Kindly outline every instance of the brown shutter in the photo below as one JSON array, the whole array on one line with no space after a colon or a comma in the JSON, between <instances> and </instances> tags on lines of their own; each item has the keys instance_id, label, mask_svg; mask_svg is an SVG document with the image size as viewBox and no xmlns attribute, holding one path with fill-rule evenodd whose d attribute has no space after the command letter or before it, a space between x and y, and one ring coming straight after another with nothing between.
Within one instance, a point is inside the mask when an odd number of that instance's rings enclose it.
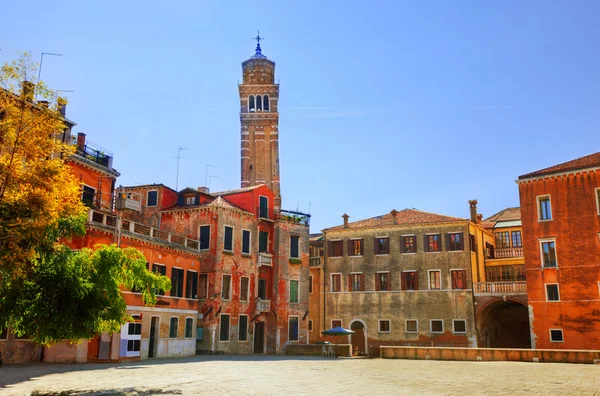
<instances>
[{"instance_id":1,"label":"brown shutter","mask_svg":"<svg viewBox=\"0 0 600 396\"><path fill-rule=\"evenodd\" d=\"M332 257L333 250L332 247L333 245L332 241L328 241L327 244L327 257Z\"/></svg>"},{"instance_id":2,"label":"brown shutter","mask_svg":"<svg viewBox=\"0 0 600 396\"><path fill-rule=\"evenodd\" d=\"M428 235L424 235L424 252L429 252Z\"/></svg>"},{"instance_id":3,"label":"brown shutter","mask_svg":"<svg viewBox=\"0 0 600 396\"><path fill-rule=\"evenodd\" d=\"M360 253L363 257L364 255L364 239L361 239L360 242Z\"/></svg>"},{"instance_id":4,"label":"brown shutter","mask_svg":"<svg viewBox=\"0 0 600 396\"><path fill-rule=\"evenodd\" d=\"M406 272L402 272L401 275L401 290L406 290L407 288L406 281L406 277L407 273Z\"/></svg>"},{"instance_id":5,"label":"brown shutter","mask_svg":"<svg viewBox=\"0 0 600 396\"><path fill-rule=\"evenodd\" d=\"M415 288L413 289L418 290L419 290L419 275L418 271L416 271L414 272L415 280Z\"/></svg>"},{"instance_id":6,"label":"brown shutter","mask_svg":"<svg viewBox=\"0 0 600 396\"><path fill-rule=\"evenodd\" d=\"M451 288L454 289L458 289L458 282L457 280L459 271L451 271Z\"/></svg>"},{"instance_id":7,"label":"brown shutter","mask_svg":"<svg viewBox=\"0 0 600 396\"><path fill-rule=\"evenodd\" d=\"M385 248L385 252L383 253L388 254L389 254L389 237L385 239L385 245L384 243Z\"/></svg>"},{"instance_id":8,"label":"brown shutter","mask_svg":"<svg viewBox=\"0 0 600 396\"><path fill-rule=\"evenodd\" d=\"M375 255L379 254L379 251L378 246L379 248L378 242L378 238L374 238L374 253Z\"/></svg>"},{"instance_id":9,"label":"brown shutter","mask_svg":"<svg viewBox=\"0 0 600 396\"><path fill-rule=\"evenodd\" d=\"M460 236L460 250L463 251L464 249L464 235L461 231Z\"/></svg>"},{"instance_id":10,"label":"brown shutter","mask_svg":"<svg viewBox=\"0 0 600 396\"><path fill-rule=\"evenodd\" d=\"M416 253L417 251L418 240L416 236L416 235L409 238L412 238L414 243L413 244L413 252Z\"/></svg>"},{"instance_id":11,"label":"brown shutter","mask_svg":"<svg viewBox=\"0 0 600 396\"><path fill-rule=\"evenodd\" d=\"M352 274L348 275L348 291L353 291L352 288L352 275L350 275Z\"/></svg>"},{"instance_id":12,"label":"brown shutter","mask_svg":"<svg viewBox=\"0 0 600 396\"><path fill-rule=\"evenodd\" d=\"M462 271L461 269L462 277L462 289L467 289L467 276L466 271L464 268Z\"/></svg>"},{"instance_id":13,"label":"brown shutter","mask_svg":"<svg viewBox=\"0 0 600 396\"><path fill-rule=\"evenodd\" d=\"M377 291L381 290L380 279L380 275L379 273L375 273L375 290Z\"/></svg>"},{"instance_id":14,"label":"brown shutter","mask_svg":"<svg viewBox=\"0 0 600 396\"><path fill-rule=\"evenodd\" d=\"M445 240L446 250L449 251L450 251L450 234L448 233L446 234L445 235ZM443 238L440 238L440 245L441 245L441 239ZM441 246L440 247L440 250L443 250Z\"/></svg>"},{"instance_id":15,"label":"brown shutter","mask_svg":"<svg viewBox=\"0 0 600 396\"><path fill-rule=\"evenodd\" d=\"M348 256L352 256L353 254L353 241L350 239L348 239L347 242L347 254Z\"/></svg>"},{"instance_id":16,"label":"brown shutter","mask_svg":"<svg viewBox=\"0 0 600 396\"><path fill-rule=\"evenodd\" d=\"M365 276L366 275L362 274L360 276L360 290L363 291L365 290Z\"/></svg>"}]
</instances>

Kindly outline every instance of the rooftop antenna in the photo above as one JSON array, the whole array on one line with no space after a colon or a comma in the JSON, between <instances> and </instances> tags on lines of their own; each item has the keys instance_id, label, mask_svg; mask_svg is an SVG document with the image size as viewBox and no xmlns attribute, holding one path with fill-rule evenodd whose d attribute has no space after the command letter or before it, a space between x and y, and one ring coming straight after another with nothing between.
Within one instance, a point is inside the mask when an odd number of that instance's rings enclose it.
<instances>
[{"instance_id":1,"label":"rooftop antenna","mask_svg":"<svg viewBox=\"0 0 600 396\"><path fill-rule=\"evenodd\" d=\"M72 93L76 91L72 90L56 90L56 92L63 92Z\"/></svg>"},{"instance_id":2,"label":"rooftop antenna","mask_svg":"<svg viewBox=\"0 0 600 396\"><path fill-rule=\"evenodd\" d=\"M216 168L218 167L213 165L207 164L206 167L205 177L205 181L204 185L208 187L208 180L209 174L208 176L209 168L209 167Z\"/></svg>"},{"instance_id":3,"label":"rooftop antenna","mask_svg":"<svg viewBox=\"0 0 600 396\"><path fill-rule=\"evenodd\" d=\"M184 159L185 158L181 157L181 153L183 150L187 150L187 148L179 147L178 150L177 156L173 158L177 159L177 165L176 184L176 189L174 190L178 191L178 185L179 171L180 159Z\"/></svg>"},{"instance_id":4,"label":"rooftop antenna","mask_svg":"<svg viewBox=\"0 0 600 396\"><path fill-rule=\"evenodd\" d=\"M210 188L211 180L214 178L219 178L218 176L210 175L208 181L208 187L210 192Z\"/></svg>"},{"instance_id":5,"label":"rooftop antenna","mask_svg":"<svg viewBox=\"0 0 600 396\"><path fill-rule=\"evenodd\" d=\"M44 55L55 56L62 56L62 54L54 53L50 53L42 52L41 55L40 65L39 68L37 81L38 85L40 81L42 68ZM36 101L37 99L37 92L36 94Z\"/></svg>"}]
</instances>

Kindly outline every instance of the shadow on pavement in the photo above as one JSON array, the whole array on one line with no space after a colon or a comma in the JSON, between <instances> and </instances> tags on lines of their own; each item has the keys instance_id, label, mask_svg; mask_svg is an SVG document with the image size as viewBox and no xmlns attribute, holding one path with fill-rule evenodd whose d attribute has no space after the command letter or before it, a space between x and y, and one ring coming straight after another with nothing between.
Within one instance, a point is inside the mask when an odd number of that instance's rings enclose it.
<instances>
[{"instance_id":1,"label":"shadow on pavement","mask_svg":"<svg viewBox=\"0 0 600 396\"><path fill-rule=\"evenodd\" d=\"M30 396L85 396L99 395L106 396L118 396L123 395L132 396L155 395L179 395L183 392L176 390L167 390L155 388L155 389L150 388L146 389L134 388L126 388L122 389L93 390L75 391L66 391L56 392L36 391L32 392Z\"/></svg>"}]
</instances>

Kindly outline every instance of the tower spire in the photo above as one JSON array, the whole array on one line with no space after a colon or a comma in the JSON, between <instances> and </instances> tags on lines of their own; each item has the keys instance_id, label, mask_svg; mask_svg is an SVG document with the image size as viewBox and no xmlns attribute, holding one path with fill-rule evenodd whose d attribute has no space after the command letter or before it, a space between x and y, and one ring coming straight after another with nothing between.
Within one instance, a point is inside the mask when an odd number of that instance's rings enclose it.
<instances>
[{"instance_id":1,"label":"tower spire","mask_svg":"<svg viewBox=\"0 0 600 396\"><path fill-rule=\"evenodd\" d=\"M257 36L252 39L257 41L256 51L255 55L262 55L261 51L260 42L262 40L264 40L264 38L260 36L260 32L261 31L257 30Z\"/></svg>"}]
</instances>

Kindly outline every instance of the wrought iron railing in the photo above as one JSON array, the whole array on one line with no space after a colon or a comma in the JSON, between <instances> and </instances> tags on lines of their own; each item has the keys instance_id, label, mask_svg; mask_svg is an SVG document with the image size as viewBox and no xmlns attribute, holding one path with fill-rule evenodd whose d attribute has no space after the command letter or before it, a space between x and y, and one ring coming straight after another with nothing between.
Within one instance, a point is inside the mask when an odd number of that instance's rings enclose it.
<instances>
[{"instance_id":1,"label":"wrought iron railing","mask_svg":"<svg viewBox=\"0 0 600 396\"><path fill-rule=\"evenodd\" d=\"M82 146L77 145L76 150L76 154L94 162L100 165L111 168L112 166L112 161L113 153L91 142L88 141Z\"/></svg>"}]
</instances>

